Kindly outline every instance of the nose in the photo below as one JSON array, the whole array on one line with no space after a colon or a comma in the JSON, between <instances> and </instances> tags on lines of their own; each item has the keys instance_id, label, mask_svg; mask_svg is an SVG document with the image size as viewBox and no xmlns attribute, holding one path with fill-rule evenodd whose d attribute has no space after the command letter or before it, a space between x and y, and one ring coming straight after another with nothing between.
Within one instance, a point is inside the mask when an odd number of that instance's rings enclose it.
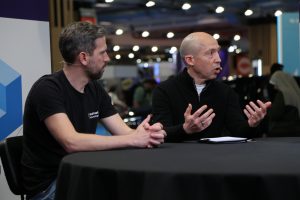
<instances>
[{"instance_id":1,"label":"nose","mask_svg":"<svg viewBox=\"0 0 300 200\"><path fill-rule=\"evenodd\" d=\"M111 60L107 52L106 51L105 56L104 58L105 62L109 62Z\"/></svg>"},{"instance_id":2,"label":"nose","mask_svg":"<svg viewBox=\"0 0 300 200\"><path fill-rule=\"evenodd\" d=\"M215 62L221 63L221 59L219 53L217 51L215 58Z\"/></svg>"}]
</instances>

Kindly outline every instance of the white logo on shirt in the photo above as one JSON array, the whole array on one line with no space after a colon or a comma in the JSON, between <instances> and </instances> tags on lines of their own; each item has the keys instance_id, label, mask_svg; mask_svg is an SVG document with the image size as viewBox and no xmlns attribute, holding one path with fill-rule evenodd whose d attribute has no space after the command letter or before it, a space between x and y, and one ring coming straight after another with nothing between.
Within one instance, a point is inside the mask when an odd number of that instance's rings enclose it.
<instances>
[{"instance_id":1,"label":"white logo on shirt","mask_svg":"<svg viewBox=\"0 0 300 200\"><path fill-rule=\"evenodd\" d=\"M89 119L98 118L99 116L99 111L94 112L88 113L88 115Z\"/></svg>"}]
</instances>

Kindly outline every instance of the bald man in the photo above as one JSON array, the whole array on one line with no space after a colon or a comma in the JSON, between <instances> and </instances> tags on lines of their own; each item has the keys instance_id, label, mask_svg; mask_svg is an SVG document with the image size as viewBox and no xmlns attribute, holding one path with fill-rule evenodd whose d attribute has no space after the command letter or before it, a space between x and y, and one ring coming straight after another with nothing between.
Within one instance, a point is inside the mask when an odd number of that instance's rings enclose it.
<instances>
[{"instance_id":1,"label":"bald man","mask_svg":"<svg viewBox=\"0 0 300 200\"><path fill-rule=\"evenodd\" d=\"M244 115L240 107L238 97L236 93L227 85L215 79L222 69L220 65L221 61L219 54L220 47L218 43L210 34L202 32L196 32L190 34L183 39L180 48L181 57L186 67L181 73L174 77L163 82L154 90L152 106L153 106L153 121L162 123L167 134L166 142L177 142L189 140L196 140L206 137L217 137L226 135L251 138L255 137L259 134L259 130L258 126L267 113L267 108L271 106L271 102L264 103L258 99L256 103L251 102L244 108Z\"/></svg>"}]
</instances>

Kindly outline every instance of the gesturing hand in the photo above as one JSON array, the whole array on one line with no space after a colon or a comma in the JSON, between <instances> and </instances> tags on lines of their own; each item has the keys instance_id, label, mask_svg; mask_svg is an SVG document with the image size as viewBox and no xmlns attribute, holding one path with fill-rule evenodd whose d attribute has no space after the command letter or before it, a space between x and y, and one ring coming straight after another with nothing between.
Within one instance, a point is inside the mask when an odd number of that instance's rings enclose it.
<instances>
[{"instance_id":1,"label":"gesturing hand","mask_svg":"<svg viewBox=\"0 0 300 200\"><path fill-rule=\"evenodd\" d=\"M184 114L185 121L183 125L183 130L184 128L185 132L189 134L202 131L203 130L208 127L211 123L213 118L215 117L215 112L214 114L213 109L210 109L205 112L203 112L207 109L207 105L204 105L194 112L194 114L191 114L192 109L192 105L190 104L189 104Z\"/></svg>"},{"instance_id":2,"label":"gesturing hand","mask_svg":"<svg viewBox=\"0 0 300 200\"><path fill-rule=\"evenodd\" d=\"M248 123L250 127L255 127L259 125L259 124L263 119L267 113L267 108L271 106L271 102L267 101L269 102L263 103L262 101L258 100L257 101L258 106L254 103L252 101L245 107L244 112L248 119Z\"/></svg>"}]
</instances>

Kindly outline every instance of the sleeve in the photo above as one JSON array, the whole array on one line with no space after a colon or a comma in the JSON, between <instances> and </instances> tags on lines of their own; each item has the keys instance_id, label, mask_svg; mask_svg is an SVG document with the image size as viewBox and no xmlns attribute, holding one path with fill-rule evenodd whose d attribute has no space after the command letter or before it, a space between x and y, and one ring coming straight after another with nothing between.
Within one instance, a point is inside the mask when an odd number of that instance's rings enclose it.
<instances>
[{"instance_id":1,"label":"sleeve","mask_svg":"<svg viewBox=\"0 0 300 200\"><path fill-rule=\"evenodd\" d=\"M183 140L184 138L185 133L183 128L183 124L173 124L174 120L173 118L171 104L170 105L171 98L162 88L158 87L156 87L153 92L152 103L152 115L153 113L152 122L154 123L159 122L164 126L164 130L165 130L167 134L166 141L169 142L179 142Z\"/></svg>"},{"instance_id":2,"label":"sleeve","mask_svg":"<svg viewBox=\"0 0 300 200\"><path fill-rule=\"evenodd\" d=\"M48 117L54 114L59 113L65 113L64 101L62 97L62 92L59 86L55 82L46 79L46 80L41 81L36 85L34 90L32 91L32 95L33 105L37 105L36 106L35 108L40 121L42 121Z\"/></svg>"},{"instance_id":3,"label":"sleeve","mask_svg":"<svg viewBox=\"0 0 300 200\"><path fill-rule=\"evenodd\" d=\"M281 119L283 114L284 114L285 107L284 98L282 92L280 92L278 91L275 97L273 103L272 101L272 106L269 111L269 117L271 121L277 121Z\"/></svg>"}]
</instances>

